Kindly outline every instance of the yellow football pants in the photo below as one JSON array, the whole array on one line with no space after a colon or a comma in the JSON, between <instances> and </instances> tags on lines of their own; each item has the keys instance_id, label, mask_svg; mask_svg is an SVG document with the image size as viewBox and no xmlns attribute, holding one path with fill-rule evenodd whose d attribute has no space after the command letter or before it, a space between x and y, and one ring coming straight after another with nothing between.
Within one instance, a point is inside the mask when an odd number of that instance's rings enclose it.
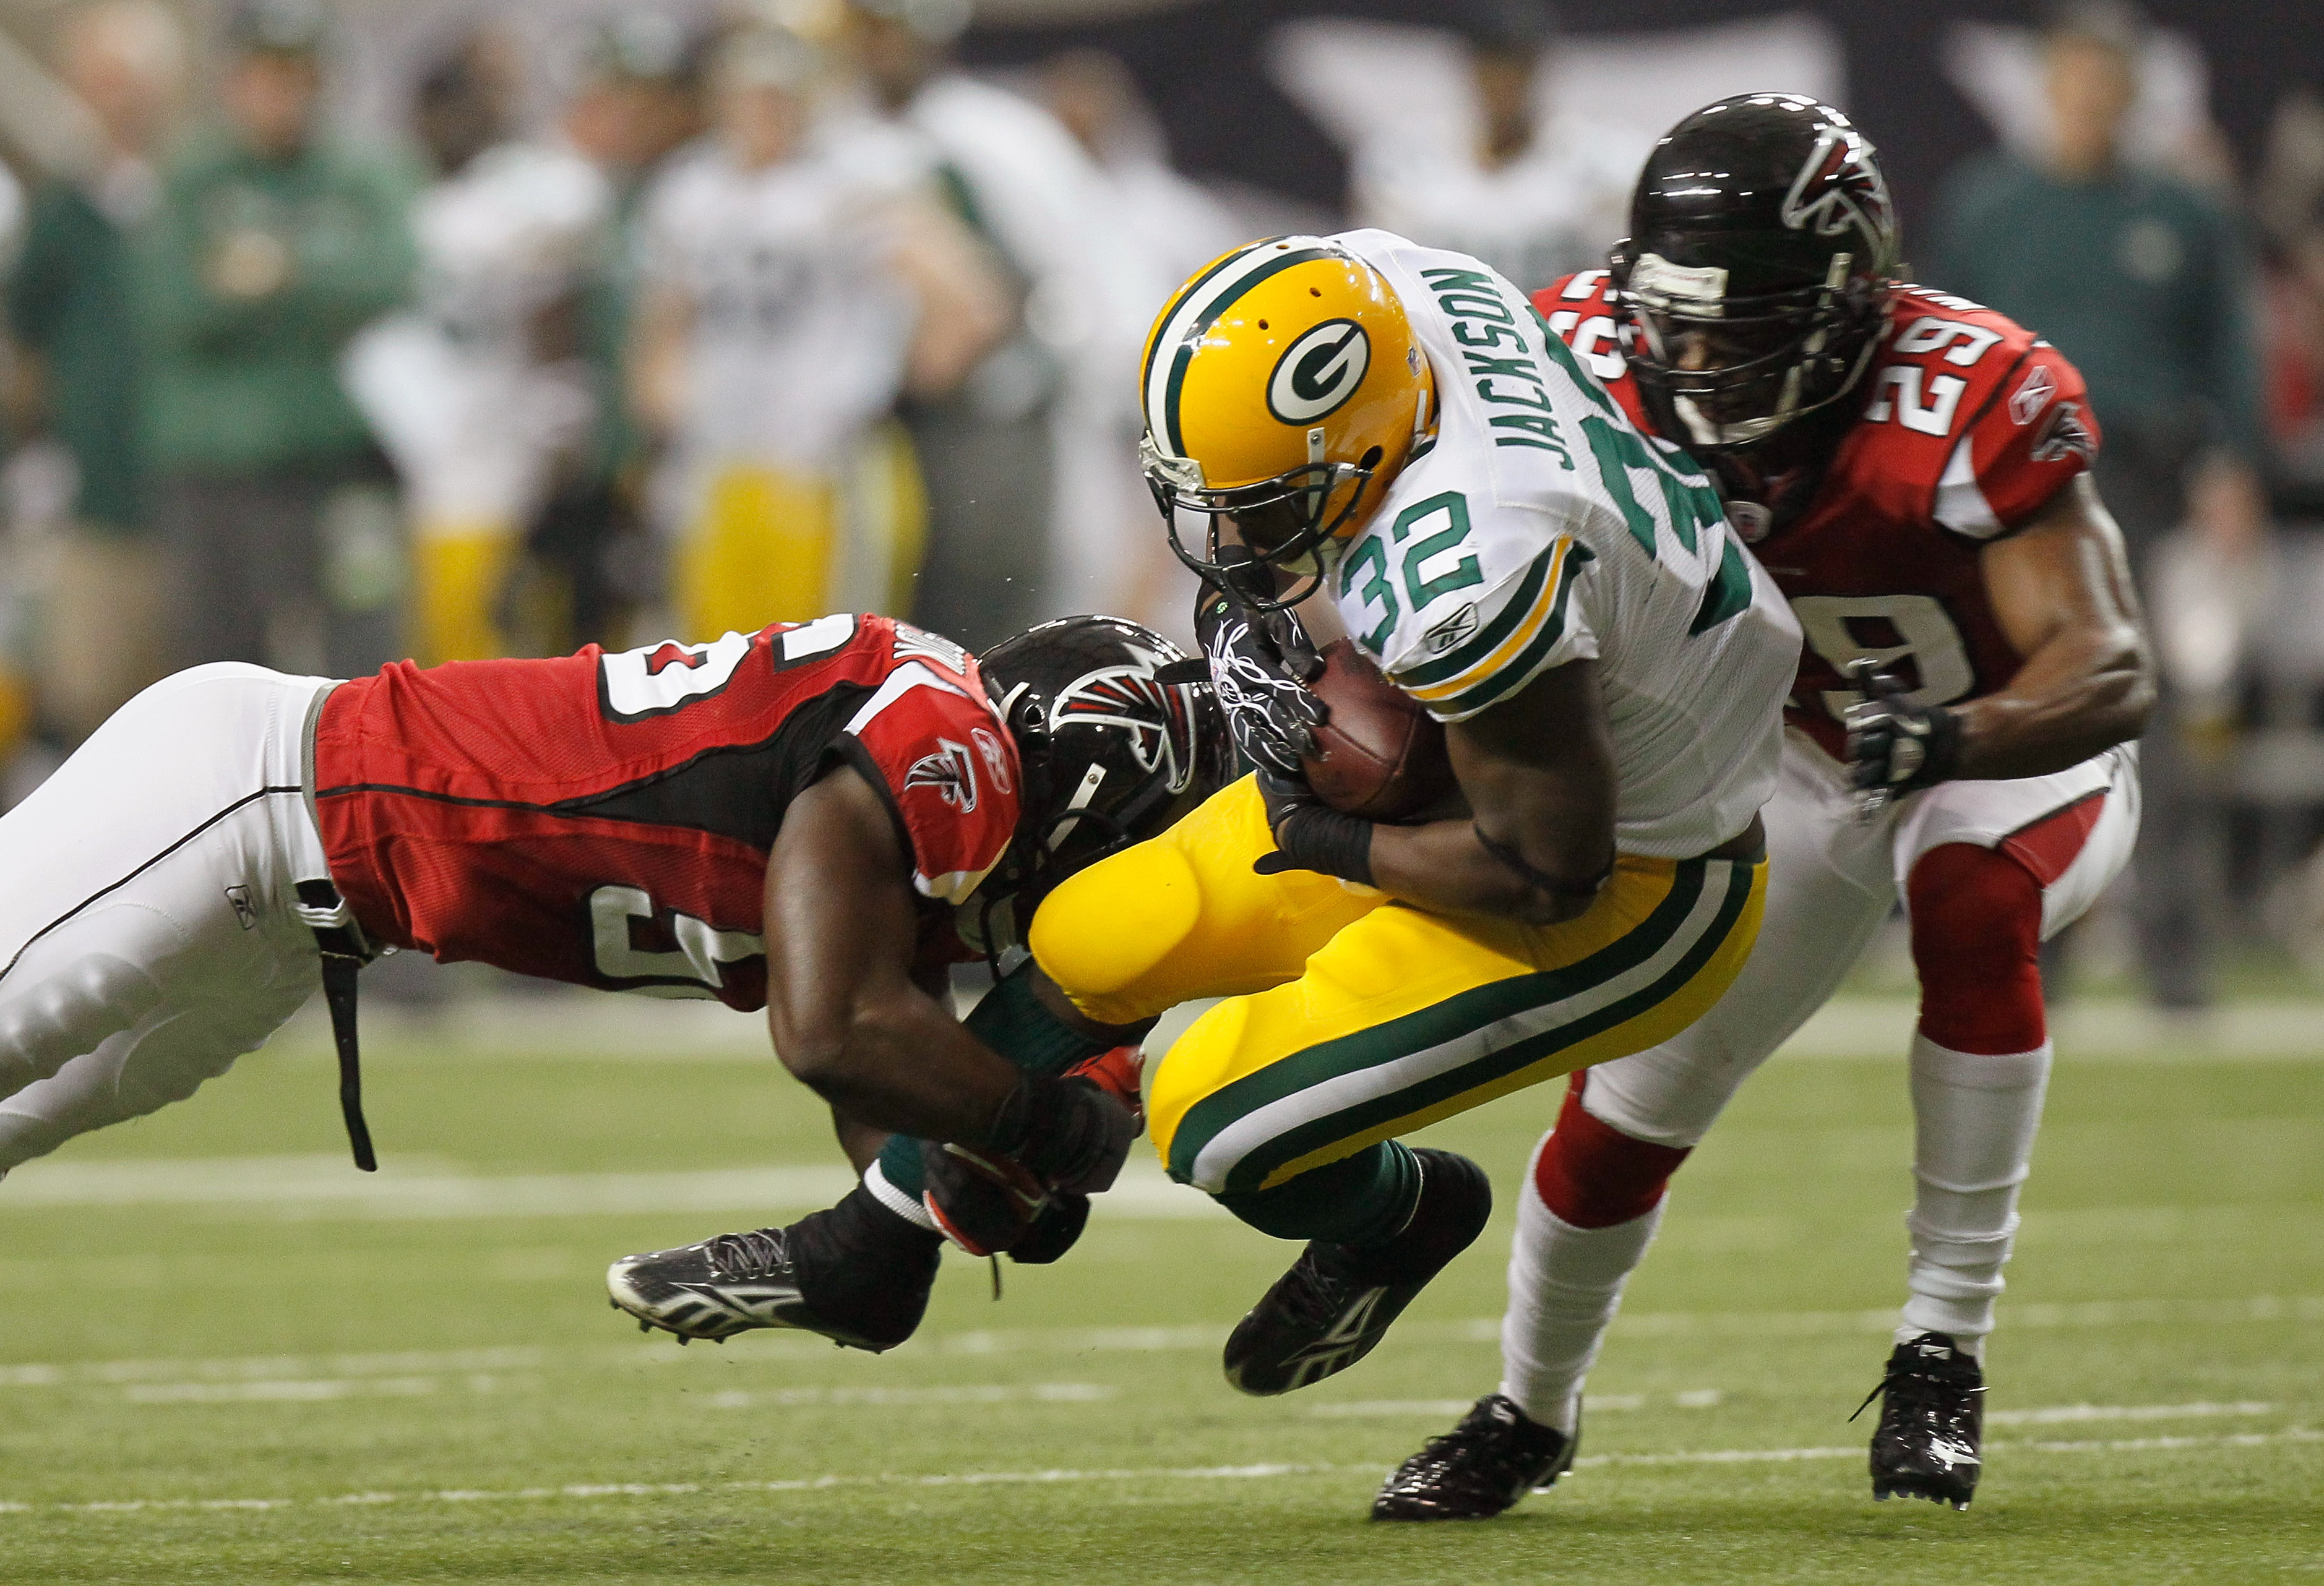
<instances>
[{"instance_id":1,"label":"yellow football pants","mask_svg":"<svg viewBox=\"0 0 2324 1586\"><path fill-rule=\"evenodd\" d=\"M501 604L522 536L512 524L480 521L418 524L412 543L415 576L414 654L423 666L455 660L496 659L510 653L500 619Z\"/></svg>"},{"instance_id":2,"label":"yellow football pants","mask_svg":"<svg viewBox=\"0 0 2324 1586\"><path fill-rule=\"evenodd\" d=\"M706 641L728 632L750 632L772 622L809 620L835 609L903 611L908 604L925 539L927 504L918 464L901 426L887 424L870 432L852 453L845 480L754 464L729 466L714 473L676 550L673 592L677 615L689 640Z\"/></svg>"},{"instance_id":3,"label":"yellow football pants","mask_svg":"<svg viewBox=\"0 0 2324 1586\"><path fill-rule=\"evenodd\" d=\"M1255 1192L1523 1087L1652 1047L1679 1033L1709 1009L1739 972L1757 933L1765 896L1766 862L1619 857L1609 885L1586 914L1553 927L1430 913L1311 871L1256 875L1250 864L1274 847L1254 779L1226 788L1165 834L1090 866L1045 899L1029 934L1034 957L1083 1011L1103 1023L1135 1023L1189 1000L1222 996L1161 1059L1148 1101L1157 1147L1172 1177L1213 1194Z\"/></svg>"}]
</instances>

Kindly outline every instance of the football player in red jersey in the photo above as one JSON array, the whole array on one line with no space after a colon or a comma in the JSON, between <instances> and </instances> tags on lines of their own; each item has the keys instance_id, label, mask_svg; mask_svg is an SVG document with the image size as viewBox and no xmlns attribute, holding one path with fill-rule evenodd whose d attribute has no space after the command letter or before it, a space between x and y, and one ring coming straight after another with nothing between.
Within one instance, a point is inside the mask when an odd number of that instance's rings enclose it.
<instances>
[{"instance_id":1,"label":"football player in red jersey","mask_svg":"<svg viewBox=\"0 0 2324 1586\"><path fill-rule=\"evenodd\" d=\"M1224 732L1204 688L1155 677L1180 653L1144 628L1100 617L1050 623L998 647L983 668L956 643L882 617L841 614L701 643L420 669L406 661L344 683L224 662L180 673L132 700L0 827L0 1173L82 1133L180 1100L269 1036L324 982L340 1041L344 1098L359 1166L373 1165L354 1090L354 970L376 951L410 948L580 984L764 1008L780 1060L831 1104L859 1160L891 1130L967 1147L1040 1191L1071 1198L1110 1185L1136 1130L1118 1091L1009 1062L953 1018L947 965L965 956L955 917L987 941L1065 874L1124 842L1157 833L1214 784ZM816 1221L723 1256L717 1276L750 1286L749 1303L867 1346L918 1319L892 1317L876 1204L862 1191ZM1047 697L1056 678L1103 674L1110 687L1097 703ZM883 1268L881 1284L850 1286L850 1264Z\"/></svg>"},{"instance_id":2,"label":"football player in red jersey","mask_svg":"<svg viewBox=\"0 0 2324 1586\"><path fill-rule=\"evenodd\" d=\"M1715 469L1735 522L1791 602L1807 639L1787 715L1783 779L1766 811L1772 864L1767 918L1755 955L1713 1010L1671 1043L1577 1074L1520 1196L1500 1388L1388 1478L1372 1511L1385 1520L1486 1517L1554 1480L1573 1459L1583 1377L1658 1222L1665 1185L1738 1086L1829 997L1897 901L1906 908L1923 1001L1909 1065L1917 1130L1908 1287L1870 1457L1875 1498L1903 1494L1965 1508L1979 1474L1981 1367L2052 1058L2036 957L2039 942L2081 914L2127 859L2138 817L2135 746L2153 697L2153 675L2116 531L2087 476L2099 438L2079 374L2047 342L1978 304L1897 281L1897 227L1873 149L1837 110L1798 97L1765 94L1720 100L1680 122L1648 158L1612 268L1568 277L1536 296L1536 309L1640 427Z\"/></svg>"}]
</instances>

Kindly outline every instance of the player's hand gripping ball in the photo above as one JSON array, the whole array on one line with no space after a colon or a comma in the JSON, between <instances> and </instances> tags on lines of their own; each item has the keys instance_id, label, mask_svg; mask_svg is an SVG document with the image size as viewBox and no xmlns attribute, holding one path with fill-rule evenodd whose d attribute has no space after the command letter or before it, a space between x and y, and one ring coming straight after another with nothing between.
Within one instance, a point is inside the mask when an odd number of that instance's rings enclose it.
<instances>
[{"instance_id":1,"label":"player's hand gripping ball","mask_svg":"<svg viewBox=\"0 0 2324 1586\"><path fill-rule=\"evenodd\" d=\"M1302 757L1301 770L1318 798L1333 808L1376 822L1394 822L1412 816L1452 794L1455 786L1442 726L1414 699L1392 683L1347 638L1323 649L1323 668L1307 687L1324 707L1323 719L1312 730L1313 749Z\"/></svg>"}]
</instances>

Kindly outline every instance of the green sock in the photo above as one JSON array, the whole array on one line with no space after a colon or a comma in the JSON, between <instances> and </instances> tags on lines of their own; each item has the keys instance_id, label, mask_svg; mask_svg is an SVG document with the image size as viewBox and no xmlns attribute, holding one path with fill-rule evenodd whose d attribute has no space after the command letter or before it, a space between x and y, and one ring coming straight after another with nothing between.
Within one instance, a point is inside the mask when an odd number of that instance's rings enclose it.
<instances>
[{"instance_id":1,"label":"green sock","mask_svg":"<svg viewBox=\"0 0 2324 1586\"><path fill-rule=\"evenodd\" d=\"M1062 1023L1039 1000L1034 988L1035 966L1029 960L987 991L964 1022L968 1032L1019 1068L1034 1074L1056 1074L1111 1048L1111 1043L1084 1036ZM907 1196L917 1198L925 1188L919 1140L895 1135L884 1146L879 1160L886 1180Z\"/></svg>"},{"instance_id":2,"label":"green sock","mask_svg":"<svg viewBox=\"0 0 2324 1586\"><path fill-rule=\"evenodd\" d=\"M1422 1173L1411 1151L1399 1141L1387 1141L1258 1192L1220 1194L1213 1197L1243 1222L1271 1236L1289 1240L1317 1240L1358 1247L1378 1244L1394 1237L1406 1225L1417 1203Z\"/></svg>"}]
</instances>

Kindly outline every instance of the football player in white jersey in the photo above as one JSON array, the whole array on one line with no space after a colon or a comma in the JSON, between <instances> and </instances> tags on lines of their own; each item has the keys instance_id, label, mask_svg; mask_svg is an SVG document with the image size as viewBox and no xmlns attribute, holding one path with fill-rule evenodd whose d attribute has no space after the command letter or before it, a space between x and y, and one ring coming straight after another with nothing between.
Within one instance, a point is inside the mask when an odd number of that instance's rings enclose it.
<instances>
[{"instance_id":1,"label":"football player in white jersey","mask_svg":"<svg viewBox=\"0 0 2324 1586\"><path fill-rule=\"evenodd\" d=\"M584 275L606 244L613 196L603 175L576 152L507 136L520 68L506 60L507 41L487 30L473 35L421 79L416 106L420 134L439 177L413 201L411 222L421 261L417 308L375 325L348 351L348 380L406 483L414 535L416 655L425 664L508 654L498 613L525 524L546 493L555 456L590 420L590 397L559 332Z\"/></svg>"},{"instance_id":2,"label":"football player in white jersey","mask_svg":"<svg viewBox=\"0 0 2324 1586\"><path fill-rule=\"evenodd\" d=\"M1766 873L1757 811L1775 784L1781 705L1800 636L1779 595L1729 531L1710 484L1677 451L1646 439L1508 282L1474 259L1367 232L1272 239L1233 251L1194 277L1166 307L1148 342L1142 383L1149 478L1171 515L1207 526L1203 549L1184 552L1222 592L1206 622L1211 670L1255 774L1230 786L1161 836L1102 861L1051 892L1030 926L1031 964L1001 983L988 1027L1001 1048L1048 1046L1064 1060L1126 1043L1181 1001L1222 997L1159 1061L1148 1107L1166 1167L1267 1233L1307 1241L1305 1253L1232 1333L1224 1355L1230 1382L1258 1396L1286 1392L1351 1366L1487 1221L1491 1192L1476 1164L1396 1137L1487 1100L1666 1039L1712 1004L1740 967L1757 931ZM1318 715L1277 643L1305 650L1292 606L1328 645L1340 629L1443 726L1456 788L1410 824L1380 825L1323 805L1301 772ZM866 1183L897 1217L950 1231L963 1223L953 1160L892 1140Z\"/></svg>"},{"instance_id":3,"label":"football player in white jersey","mask_svg":"<svg viewBox=\"0 0 2324 1586\"><path fill-rule=\"evenodd\" d=\"M815 125L812 99L820 59L799 40L773 31L740 33L724 46L713 69L716 134L699 152L678 161L648 198L643 224L643 292L633 369L637 409L669 447L657 494L676 542L672 602L678 623L698 640L840 607L888 610L908 604L923 512L919 479L899 432L885 422L901 391L949 389L1007 327L1004 294L964 230L920 190L918 169L902 154L883 158L874 132Z\"/></svg>"}]
</instances>

